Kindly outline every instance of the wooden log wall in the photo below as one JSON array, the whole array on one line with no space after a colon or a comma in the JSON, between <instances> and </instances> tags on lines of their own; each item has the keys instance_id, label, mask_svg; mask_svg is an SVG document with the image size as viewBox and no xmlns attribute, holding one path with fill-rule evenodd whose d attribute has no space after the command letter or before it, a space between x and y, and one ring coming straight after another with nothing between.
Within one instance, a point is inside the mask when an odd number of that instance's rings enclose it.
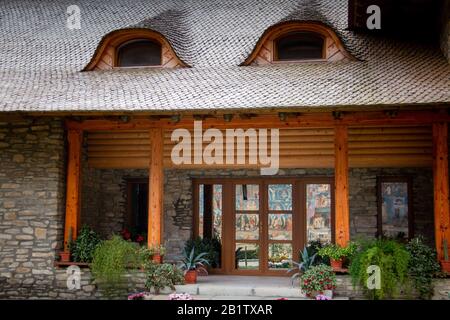
<instances>
[{"instance_id":1,"label":"wooden log wall","mask_svg":"<svg viewBox=\"0 0 450 320\"><path fill-rule=\"evenodd\" d=\"M349 142L349 167L432 167L432 131L431 126L386 126L384 127L352 127L348 128ZM148 168L150 149L149 135L147 130L133 131L100 131L88 133L88 146L89 166L97 168ZM291 129L280 129L279 148L280 168L334 168L334 128L293 128ZM171 130L164 130L164 166L169 168L174 167L188 168L205 167L205 165L183 165L175 166L171 160L171 152L176 143L171 141ZM240 168L259 167L248 163L248 152L249 148L247 140L246 149L247 160L245 165L221 165L207 166L213 168ZM203 143L204 147L209 143ZM270 147L270 138L268 143Z\"/></svg>"}]
</instances>

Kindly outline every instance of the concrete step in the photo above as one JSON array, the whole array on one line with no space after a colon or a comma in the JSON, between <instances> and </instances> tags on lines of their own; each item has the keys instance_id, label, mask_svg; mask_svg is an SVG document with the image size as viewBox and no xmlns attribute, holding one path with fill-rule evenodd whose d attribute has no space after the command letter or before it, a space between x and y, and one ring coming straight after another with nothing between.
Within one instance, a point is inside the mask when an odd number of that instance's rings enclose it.
<instances>
[{"instance_id":1,"label":"concrete step","mask_svg":"<svg viewBox=\"0 0 450 320\"><path fill-rule=\"evenodd\" d=\"M259 287L245 286L228 286L208 284L190 284L188 285L180 285L176 286L176 292L181 292L188 293L192 295L219 296L241 296L250 297L254 296L259 297L275 297L298 298L304 298L305 296L299 288L291 288L287 287L283 288L277 287L265 287L257 286Z\"/></svg>"}]
</instances>

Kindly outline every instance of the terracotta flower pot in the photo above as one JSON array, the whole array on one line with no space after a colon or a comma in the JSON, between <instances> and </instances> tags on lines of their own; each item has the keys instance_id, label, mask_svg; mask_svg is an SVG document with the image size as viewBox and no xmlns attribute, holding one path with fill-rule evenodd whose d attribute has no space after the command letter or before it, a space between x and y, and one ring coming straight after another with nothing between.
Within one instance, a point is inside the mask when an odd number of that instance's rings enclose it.
<instances>
[{"instance_id":1,"label":"terracotta flower pot","mask_svg":"<svg viewBox=\"0 0 450 320\"><path fill-rule=\"evenodd\" d=\"M440 262L442 270L443 271L450 274L450 260L446 261L447 260L441 260Z\"/></svg>"},{"instance_id":2,"label":"terracotta flower pot","mask_svg":"<svg viewBox=\"0 0 450 320\"><path fill-rule=\"evenodd\" d=\"M333 270L341 270L343 266L343 259L336 260L332 259L330 259L330 264Z\"/></svg>"},{"instance_id":3,"label":"terracotta flower pot","mask_svg":"<svg viewBox=\"0 0 450 320\"><path fill-rule=\"evenodd\" d=\"M60 261L63 262L70 262L70 258L71 256L70 252L61 252L59 253L60 257Z\"/></svg>"},{"instance_id":4,"label":"terracotta flower pot","mask_svg":"<svg viewBox=\"0 0 450 320\"><path fill-rule=\"evenodd\" d=\"M154 254L152 257L152 261L158 264L161 264L163 261L163 256L162 256L159 254Z\"/></svg>"},{"instance_id":5,"label":"terracotta flower pot","mask_svg":"<svg viewBox=\"0 0 450 320\"><path fill-rule=\"evenodd\" d=\"M185 283L188 284L195 284L197 281L197 271L195 270L190 270L185 273Z\"/></svg>"}]
</instances>

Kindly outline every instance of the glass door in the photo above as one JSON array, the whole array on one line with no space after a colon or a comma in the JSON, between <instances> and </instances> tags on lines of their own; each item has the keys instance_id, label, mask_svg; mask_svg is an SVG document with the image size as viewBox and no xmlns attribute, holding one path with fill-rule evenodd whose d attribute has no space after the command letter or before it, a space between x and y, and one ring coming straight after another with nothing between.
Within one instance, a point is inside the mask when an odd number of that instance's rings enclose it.
<instances>
[{"instance_id":1,"label":"glass door","mask_svg":"<svg viewBox=\"0 0 450 320\"><path fill-rule=\"evenodd\" d=\"M260 180L256 182L234 184L234 246L234 270L240 273L284 273L290 268L294 250L294 240L293 230L294 226L293 183L272 183Z\"/></svg>"},{"instance_id":2,"label":"glass door","mask_svg":"<svg viewBox=\"0 0 450 320\"><path fill-rule=\"evenodd\" d=\"M260 194L261 188L260 184L234 184L234 224L235 228L234 237L234 269L241 271L261 271L261 251L262 247L261 238L261 198Z\"/></svg>"},{"instance_id":3,"label":"glass door","mask_svg":"<svg viewBox=\"0 0 450 320\"><path fill-rule=\"evenodd\" d=\"M265 213L267 225L265 237L265 241L266 245L264 249L267 255L266 264L266 270L273 271L285 271L291 267L291 261L293 257L294 242L293 231L294 220L293 197L293 183L285 183L281 184L269 184L264 187L267 192L267 200Z\"/></svg>"}]
</instances>

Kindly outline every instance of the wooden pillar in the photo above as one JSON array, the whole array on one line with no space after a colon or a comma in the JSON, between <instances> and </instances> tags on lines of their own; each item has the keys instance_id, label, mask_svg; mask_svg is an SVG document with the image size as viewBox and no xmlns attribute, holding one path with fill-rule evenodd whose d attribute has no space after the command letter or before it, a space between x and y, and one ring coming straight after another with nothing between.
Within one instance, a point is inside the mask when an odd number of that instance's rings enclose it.
<instances>
[{"instance_id":1,"label":"wooden pillar","mask_svg":"<svg viewBox=\"0 0 450 320\"><path fill-rule=\"evenodd\" d=\"M335 127L335 243L341 246L346 246L350 239L349 220L350 222L349 213L348 164L348 131L347 126L339 125Z\"/></svg>"},{"instance_id":2,"label":"wooden pillar","mask_svg":"<svg viewBox=\"0 0 450 320\"><path fill-rule=\"evenodd\" d=\"M207 239L212 239L213 237L213 185L206 185L205 183L204 188L203 209L203 237Z\"/></svg>"},{"instance_id":3,"label":"wooden pillar","mask_svg":"<svg viewBox=\"0 0 450 320\"><path fill-rule=\"evenodd\" d=\"M81 199L80 191L81 187L81 158L83 139L83 130L69 129L67 134L68 142L68 158L67 169L66 192L66 207L65 218L64 241L64 250L68 252L68 246L71 240L76 239L80 225Z\"/></svg>"},{"instance_id":4,"label":"wooden pillar","mask_svg":"<svg viewBox=\"0 0 450 320\"><path fill-rule=\"evenodd\" d=\"M433 123L433 166L434 188L434 210L435 232L435 241L439 260L442 259L444 254L443 249L443 240L447 238L447 243L450 244L450 227L449 204L449 183L448 160L448 127L447 123Z\"/></svg>"},{"instance_id":5,"label":"wooden pillar","mask_svg":"<svg viewBox=\"0 0 450 320\"><path fill-rule=\"evenodd\" d=\"M149 174L149 196L148 229L148 246L161 245L163 206L163 182L164 178L163 167L163 130L160 128L155 128L149 130L149 136L151 147L150 153Z\"/></svg>"}]
</instances>

